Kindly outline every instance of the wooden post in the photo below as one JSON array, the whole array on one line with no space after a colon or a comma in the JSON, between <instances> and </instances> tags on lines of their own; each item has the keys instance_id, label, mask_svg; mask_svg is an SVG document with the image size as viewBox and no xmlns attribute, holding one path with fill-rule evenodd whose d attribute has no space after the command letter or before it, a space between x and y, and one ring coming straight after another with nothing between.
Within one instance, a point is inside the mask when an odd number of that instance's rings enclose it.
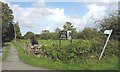
<instances>
[{"instance_id":1,"label":"wooden post","mask_svg":"<svg viewBox=\"0 0 120 72\"><path fill-rule=\"evenodd\" d=\"M59 32L59 46L61 46L61 42L60 35L60 30Z\"/></svg>"},{"instance_id":2,"label":"wooden post","mask_svg":"<svg viewBox=\"0 0 120 72\"><path fill-rule=\"evenodd\" d=\"M61 39L59 39L59 46L61 46Z\"/></svg>"},{"instance_id":3,"label":"wooden post","mask_svg":"<svg viewBox=\"0 0 120 72\"><path fill-rule=\"evenodd\" d=\"M71 35L70 43L72 44L72 37Z\"/></svg>"},{"instance_id":4,"label":"wooden post","mask_svg":"<svg viewBox=\"0 0 120 72\"><path fill-rule=\"evenodd\" d=\"M72 32L71 34L71 45L72 43Z\"/></svg>"}]
</instances>

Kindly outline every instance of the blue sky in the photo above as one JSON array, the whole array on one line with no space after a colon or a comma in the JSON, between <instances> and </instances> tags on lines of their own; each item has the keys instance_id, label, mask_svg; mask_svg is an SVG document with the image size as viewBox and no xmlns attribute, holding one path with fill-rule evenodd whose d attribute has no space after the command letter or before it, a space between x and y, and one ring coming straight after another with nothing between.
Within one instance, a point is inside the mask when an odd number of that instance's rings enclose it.
<instances>
[{"instance_id":1,"label":"blue sky","mask_svg":"<svg viewBox=\"0 0 120 72\"><path fill-rule=\"evenodd\" d=\"M76 16L81 17L85 15L85 13L89 10L86 8L86 4L83 2L45 2L46 6L46 7L53 8L61 8L65 9L65 14L73 16ZM27 8L28 7L32 7L32 5L36 2L11 2L12 4L16 4L21 6L19 7Z\"/></svg>"},{"instance_id":2,"label":"blue sky","mask_svg":"<svg viewBox=\"0 0 120 72\"><path fill-rule=\"evenodd\" d=\"M83 2L48 2L46 3L47 7L60 8L64 8L65 10L65 14L73 16L76 16L81 17L85 15L88 10L87 11L86 4Z\"/></svg>"},{"instance_id":3,"label":"blue sky","mask_svg":"<svg viewBox=\"0 0 120 72\"><path fill-rule=\"evenodd\" d=\"M108 1L100 0L103 1L103 5L102 3L98 3L80 2L10 2L9 5L12 10L13 10L14 20L15 22L19 22L19 24L21 31L22 35L26 34L26 32L31 31L35 33L35 34L39 34L44 30L48 30L52 32L55 31L56 27L57 28L63 29L62 28L66 21L68 21L72 23L75 28L77 28L77 31L81 31L82 30L86 27L94 27L97 25L94 25L95 20L99 20L102 19L109 14L109 12L113 11L117 9L117 6L113 7L112 6L110 2Z\"/></svg>"},{"instance_id":4,"label":"blue sky","mask_svg":"<svg viewBox=\"0 0 120 72\"><path fill-rule=\"evenodd\" d=\"M23 8L27 7L31 7L34 2L11 2L11 4L16 4L21 6L19 7L25 7Z\"/></svg>"},{"instance_id":5,"label":"blue sky","mask_svg":"<svg viewBox=\"0 0 120 72\"><path fill-rule=\"evenodd\" d=\"M85 15L88 10L85 3L83 2L46 2L44 3L46 8L57 9L55 8L64 9L64 13L65 15L70 17L73 18L81 18ZM45 22L44 20L40 22L43 24L39 27L47 28L46 29L49 28L51 32L52 31L53 31L57 28L57 25L53 24L53 25L51 24L55 22L51 21L49 21ZM36 3L34 2L11 2L12 5L17 5L21 8L29 8L34 7L32 6ZM28 31L33 31L31 32L39 33L43 30L45 29L43 29L39 30L39 31L40 32L35 32L38 31L38 29L30 29L29 27L25 27L25 25L23 29L23 26L20 25L22 34L23 35ZM58 25L58 27L62 27L63 26L65 22L62 22L63 24ZM18 20L19 24L20 24L20 23Z\"/></svg>"}]
</instances>

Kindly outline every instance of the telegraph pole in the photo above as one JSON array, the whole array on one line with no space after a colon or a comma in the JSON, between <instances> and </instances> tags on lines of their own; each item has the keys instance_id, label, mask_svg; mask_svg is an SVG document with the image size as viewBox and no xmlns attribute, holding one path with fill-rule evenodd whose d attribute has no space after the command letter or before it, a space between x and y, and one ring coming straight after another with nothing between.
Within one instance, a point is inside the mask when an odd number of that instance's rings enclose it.
<instances>
[{"instance_id":1,"label":"telegraph pole","mask_svg":"<svg viewBox=\"0 0 120 72\"><path fill-rule=\"evenodd\" d=\"M16 44L16 32L15 23L14 25L14 33L15 37L14 35L15 42Z\"/></svg>"}]
</instances>

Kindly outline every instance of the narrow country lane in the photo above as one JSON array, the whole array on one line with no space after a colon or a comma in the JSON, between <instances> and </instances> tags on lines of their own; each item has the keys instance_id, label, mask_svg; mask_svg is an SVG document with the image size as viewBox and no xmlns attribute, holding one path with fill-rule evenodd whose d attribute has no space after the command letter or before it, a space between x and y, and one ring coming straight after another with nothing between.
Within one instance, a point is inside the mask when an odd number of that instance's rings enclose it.
<instances>
[{"instance_id":1,"label":"narrow country lane","mask_svg":"<svg viewBox=\"0 0 120 72\"><path fill-rule=\"evenodd\" d=\"M2 63L2 69L5 70L48 70L44 68L35 67L24 63L25 62L20 61L17 50L16 51L15 45L14 47L12 43L11 46L10 51L8 56Z\"/></svg>"}]
</instances>

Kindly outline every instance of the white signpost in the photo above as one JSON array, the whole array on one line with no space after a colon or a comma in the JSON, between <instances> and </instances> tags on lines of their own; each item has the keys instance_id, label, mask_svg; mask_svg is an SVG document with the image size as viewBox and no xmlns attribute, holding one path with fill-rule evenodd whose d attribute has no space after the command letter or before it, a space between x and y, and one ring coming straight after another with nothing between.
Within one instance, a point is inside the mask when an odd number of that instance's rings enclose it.
<instances>
[{"instance_id":1,"label":"white signpost","mask_svg":"<svg viewBox=\"0 0 120 72\"><path fill-rule=\"evenodd\" d=\"M110 30L106 30L105 29L104 34L108 34L109 35L104 46L101 54L99 58L99 61L101 59L103 54L108 42L113 30L112 29Z\"/></svg>"}]
</instances>

